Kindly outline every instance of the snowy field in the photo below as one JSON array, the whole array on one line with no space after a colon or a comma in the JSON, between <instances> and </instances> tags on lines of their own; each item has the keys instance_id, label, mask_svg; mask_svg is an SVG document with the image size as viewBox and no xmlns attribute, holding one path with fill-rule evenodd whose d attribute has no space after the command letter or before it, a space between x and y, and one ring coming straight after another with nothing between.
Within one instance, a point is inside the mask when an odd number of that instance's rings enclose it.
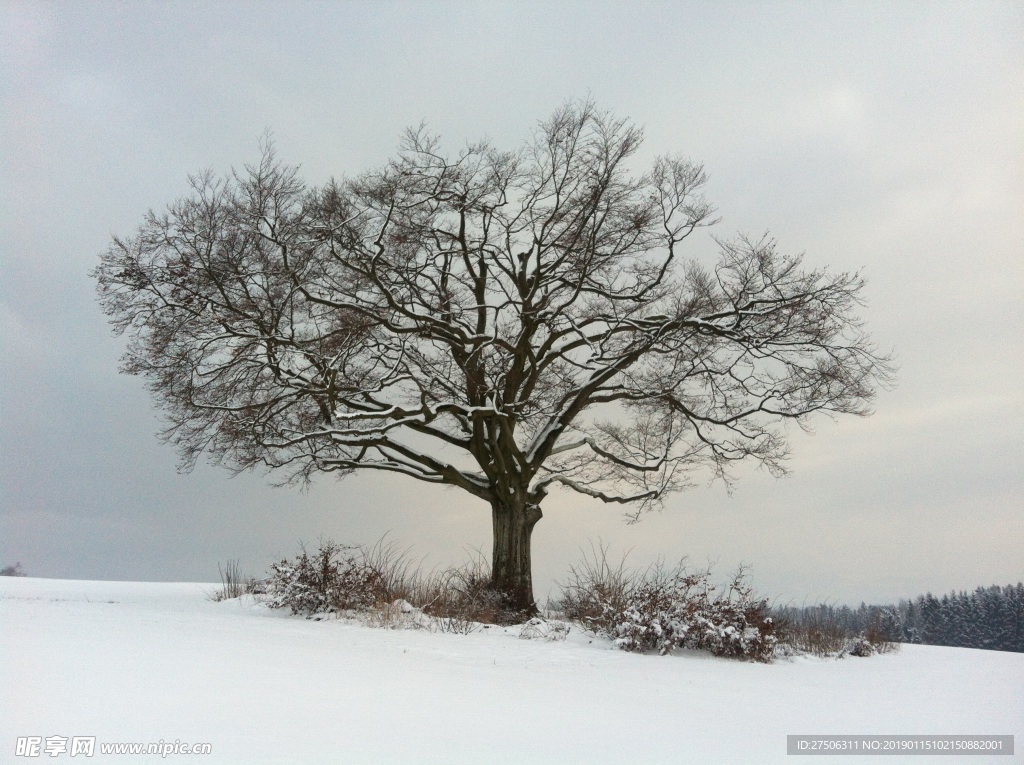
<instances>
[{"instance_id":1,"label":"snowy field","mask_svg":"<svg viewBox=\"0 0 1024 765\"><path fill-rule=\"evenodd\" d=\"M574 630L566 640L518 639L519 628L491 628L467 635L376 629L340 620L308 621L266 608L247 599L213 603L207 597L215 585L51 580L0 577L0 762L49 762L368 763L691 763L1024 762L1024 655L906 645L897 653L864 659L790 659L763 666L695 654L666 657L631 655ZM1015 756L787 757L786 734L1014 734ZM94 756L15 756L18 737L96 737ZM210 743L210 755L101 755L100 743L162 742Z\"/></svg>"}]
</instances>

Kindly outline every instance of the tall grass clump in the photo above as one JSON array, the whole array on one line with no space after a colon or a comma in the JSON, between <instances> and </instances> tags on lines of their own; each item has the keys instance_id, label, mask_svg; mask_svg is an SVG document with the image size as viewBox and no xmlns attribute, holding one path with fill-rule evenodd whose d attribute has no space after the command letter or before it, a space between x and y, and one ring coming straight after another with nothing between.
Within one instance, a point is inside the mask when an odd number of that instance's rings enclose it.
<instances>
[{"instance_id":1,"label":"tall grass clump","mask_svg":"<svg viewBox=\"0 0 1024 765\"><path fill-rule=\"evenodd\" d=\"M507 609L502 595L491 587L491 574L489 562L478 552L466 562L426 576L422 604L423 611L434 619L435 625L440 631L466 634L475 631L479 624L509 624L517 621L516 615Z\"/></svg>"},{"instance_id":2,"label":"tall grass clump","mask_svg":"<svg viewBox=\"0 0 1024 765\"><path fill-rule=\"evenodd\" d=\"M228 560L223 567L218 563L218 570L221 580L221 588L209 594L209 599L218 602L239 597L245 594L255 593L259 588L260 583L253 578L243 576L237 559Z\"/></svg>"}]
</instances>

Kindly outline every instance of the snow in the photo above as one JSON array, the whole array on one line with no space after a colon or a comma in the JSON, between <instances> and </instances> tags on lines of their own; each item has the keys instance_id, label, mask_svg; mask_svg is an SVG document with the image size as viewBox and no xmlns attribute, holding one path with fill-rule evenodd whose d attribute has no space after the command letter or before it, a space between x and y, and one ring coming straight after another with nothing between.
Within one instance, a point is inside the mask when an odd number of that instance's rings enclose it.
<instances>
[{"instance_id":1,"label":"snow","mask_svg":"<svg viewBox=\"0 0 1024 765\"><path fill-rule=\"evenodd\" d=\"M176 741L212 744L212 754L196 758L212 763L793 763L786 755L786 734L1014 734L1017 754L994 762L1024 762L1024 654L905 645L896 653L862 659L782 659L769 666L691 653L664 657L628 654L573 628L566 640L519 639L520 628L490 627L469 635L373 628L347 620L306 620L266 608L249 597L215 603L207 598L215 585L52 580L4 577L0 581L0 762L33 762L33 758L13 757L18 736L96 736L97 748L89 762L168 762L182 755L100 755L99 743ZM843 765L877 759L845 756ZM994 759L974 756L962 761L981 763ZM795 761L814 763L830 759L809 757ZM908 761L927 764L929 757L915 756ZM543 636L535 624L528 633Z\"/></svg>"}]
</instances>

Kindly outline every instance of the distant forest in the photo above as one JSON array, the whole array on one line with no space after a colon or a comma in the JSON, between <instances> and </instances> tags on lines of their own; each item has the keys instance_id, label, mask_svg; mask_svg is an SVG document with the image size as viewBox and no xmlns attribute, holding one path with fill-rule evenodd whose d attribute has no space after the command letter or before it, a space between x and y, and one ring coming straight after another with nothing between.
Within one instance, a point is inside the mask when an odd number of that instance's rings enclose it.
<instances>
[{"instance_id":1,"label":"distant forest","mask_svg":"<svg viewBox=\"0 0 1024 765\"><path fill-rule=\"evenodd\" d=\"M984 649L1024 653L1024 582L1015 585L980 587L973 592L951 593L938 598L929 593L912 600L903 600L897 605L861 605L855 609L845 606L820 605L803 607L777 607L773 609L775 615L797 625L828 625L841 628L850 634L859 635L869 634L894 642Z\"/></svg>"}]
</instances>

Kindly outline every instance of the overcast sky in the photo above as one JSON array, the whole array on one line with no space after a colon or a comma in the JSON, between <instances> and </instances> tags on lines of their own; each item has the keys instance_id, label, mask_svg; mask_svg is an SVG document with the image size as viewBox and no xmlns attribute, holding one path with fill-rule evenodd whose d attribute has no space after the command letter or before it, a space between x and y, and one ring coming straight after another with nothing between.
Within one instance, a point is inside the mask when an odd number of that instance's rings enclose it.
<instances>
[{"instance_id":1,"label":"overcast sky","mask_svg":"<svg viewBox=\"0 0 1024 765\"><path fill-rule=\"evenodd\" d=\"M117 374L124 343L110 334L88 274L113 234L131 234L149 208L159 209L187 191L186 175L203 168L224 171L257 158L259 135L270 128L282 159L299 165L310 183L379 166L393 153L402 128L424 120L454 148L481 136L512 149L563 101L585 95L646 128L643 158L676 151L706 163L709 195L723 215L716 234L772 232L785 252L805 252L808 265L863 271L868 279L865 319L877 343L900 359L898 388L879 397L873 418L817 422L814 436L793 433L792 475L780 481L757 471L744 472L732 496L718 483L673 496L662 511L627 527L621 509L567 494L552 495L534 535L535 580L541 601L584 547L601 540L639 566L660 557L717 563L722 572L746 562L760 592L787 601L868 602L1024 580L1024 3L636 3L0 2L0 565L19 561L32 576L216 581L218 562L238 558L250 574L320 536L370 543L386 532L432 566L458 562L473 548L490 551L490 507L458 492L376 474L318 481L309 492L273 488L262 474L237 477L205 465L181 476L174 449L154 437L160 423L141 380ZM715 246L708 238L688 240L691 257L713 259Z\"/></svg>"}]
</instances>

